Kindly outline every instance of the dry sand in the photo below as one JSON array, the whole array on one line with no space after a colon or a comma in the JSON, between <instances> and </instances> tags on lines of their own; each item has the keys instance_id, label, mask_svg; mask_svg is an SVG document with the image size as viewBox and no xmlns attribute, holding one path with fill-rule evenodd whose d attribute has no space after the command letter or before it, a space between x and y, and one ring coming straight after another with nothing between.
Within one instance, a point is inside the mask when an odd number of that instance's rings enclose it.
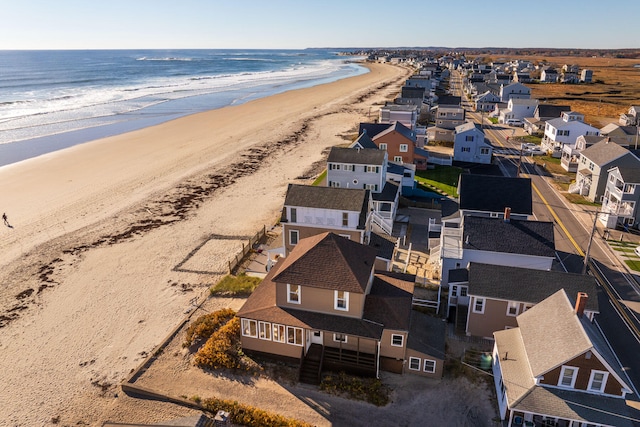
<instances>
[{"instance_id":1,"label":"dry sand","mask_svg":"<svg viewBox=\"0 0 640 427\"><path fill-rule=\"evenodd\" d=\"M358 122L365 120L370 107L396 96L409 71L395 66L372 64L370 73L317 87L293 91L233 107L198 114L150 128L85 144L0 169L0 210L6 212L12 228L0 228L0 368L3 376L0 391L0 425L100 425L111 412L118 383L175 327L189 309L192 298L204 296L208 287L226 273L227 260L261 227L276 222L288 182L308 182L313 164L324 160L323 151L354 134ZM147 422L135 416L149 403L142 400L116 412L119 421ZM176 409L168 404L165 410L152 409L154 418L170 416ZM194 250L206 240L206 257ZM222 302L238 308L242 301ZM189 259L188 268L176 269Z\"/></svg>"}]
</instances>

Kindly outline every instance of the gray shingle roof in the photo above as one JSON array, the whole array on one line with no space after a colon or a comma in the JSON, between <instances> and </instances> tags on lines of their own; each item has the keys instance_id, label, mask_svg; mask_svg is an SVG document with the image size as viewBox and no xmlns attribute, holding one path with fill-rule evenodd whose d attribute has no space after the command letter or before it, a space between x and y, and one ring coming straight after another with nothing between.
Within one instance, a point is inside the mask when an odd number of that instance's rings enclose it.
<instances>
[{"instance_id":1,"label":"gray shingle roof","mask_svg":"<svg viewBox=\"0 0 640 427\"><path fill-rule=\"evenodd\" d=\"M399 122L394 122L390 127L372 137L374 141L379 138L392 132L396 132L415 143L416 140L416 133Z\"/></svg>"},{"instance_id":2,"label":"gray shingle roof","mask_svg":"<svg viewBox=\"0 0 640 427\"><path fill-rule=\"evenodd\" d=\"M598 302L595 296L597 292L597 285L593 276L587 275L531 269L507 266L491 265L471 262L469 268L468 276L469 286L469 294L490 298L526 302L537 304L559 290L564 289L574 302L578 292L584 292L593 297L588 299L586 308L590 311L598 312Z\"/></svg>"},{"instance_id":3,"label":"gray shingle roof","mask_svg":"<svg viewBox=\"0 0 640 427\"><path fill-rule=\"evenodd\" d=\"M445 345L446 323L443 319L439 319L414 310L411 310L411 323L407 343L407 348L441 359L445 359Z\"/></svg>"},{"instance_id":4,"label":"gray shingle roof","mask_svg":"<svg viewBox=\"0 0 640 427\"><path fill-rule=\"evenodd\" d=\"M613 142L608 141L605 137L605 139L595 144L590 146L582 151L581 155L592 161L594 163L600 166L605 165L627 154L630 154L629 150Z\"/></svg>"},{"instance_id":5,"label":"gray shingle roof","mask_svg":"<svg viewBox=\"0 0 640 427\"><path fill-rule=\"evenodd\" d=\"M499 218L493 218L466 216L464 220L463 229L464 233L463 248L477 250L547 257L555 258L555 251L553 223L549 222L512 220L506 222Z\"/></svg>"},{"instance_id":6,"label":"gray shingle roof","mask_svg":"<svg viewBox=\"0 0 640 427\"><path fill-rule=\"evenodd\" d=\"M359 135L366 133L367 136L372 139L379 134L384 131L385 131L391 127L391 124L369 123L359 123Z\"/></svg>"},{"instance_id":7,"label":"gray shingle roof","mask_svg":"<svg viewBox=\"0 0 640 427\"><path fill-rule=\"evenodd\" d=\"M350 146L350 148L355 148L353 147L359 146L363 148L367 148L378 149L377 145L374 143L366 132L362 132L358 137Z\"/></svg>"},{"instance_id":8,"label":"gray shingle roof","mask_svg":"<svg viewBox=\"0 0 640 427\"><path fill-rule=\"evenodd\" d=\"M640 183L640 168L636 167L626 167L619 166L619 170L626 184L634 183L635 184Z\"/></svg>"},{"instance_id":9,"label":"gray shingle roof","mask_svg":"<svg viewBox=\"0 0 640 427\"><path fill-rule=\"evenodd\" d=\"M390 236L385 234L381 234L371 231L370 237L369 246L376 249L377 253L377 256L384 259L391 260L394 252L397 239L396 237Z\"/></svg>"},{"instance_id":10,"label":"gray shingle roof","mask_svg":"<svg viewBox=\"0 0 640 427\"><path fill-rule=\"evenodd\" d=\"M386 201L393 202L398 194L399 186L398 184L392 181L387 181L384 186L382 191L379 193L372 193L371 196L373 200L378 201Z\"/></svg>"},{"instance_id":11,"label":"gray shingle roof","mask_svg":"<svg viewBox=\"0 0 640 427\"><path fill-rule=\"evenodd\" d=\"M328 156L327 162L336 163L342 163L366 165L383 165L386 152L382 150L371 148L366 148L362 149L358 148L350 148L332 147Z\"/></svg>"},{"instance_id":12,"label":"gray shingle roof","mask_svg":"<svg viewBox=\"0 0 640 427\"><path fill-rule=\"evenodd\" d=\"M532 190L530 178L517 178L487 175L467 174L461 174L459 184L459 197L460 209L493 212L504 212L506 207L510 207L512 213L532 215Z\"/></svg>"},{"instance_id":13,"label":"gray shingle roof","mask_svg":"<svg viewBox=\"0 0 640 427\"><path fill-rule=\"evenodd\" d=\"M284 204L285 206L319 208L341 210L355 212L360 212L368 199L367 190L361 189L354 189L314 186L309 185L289 184Z\"/></svg>"}]
</instances>

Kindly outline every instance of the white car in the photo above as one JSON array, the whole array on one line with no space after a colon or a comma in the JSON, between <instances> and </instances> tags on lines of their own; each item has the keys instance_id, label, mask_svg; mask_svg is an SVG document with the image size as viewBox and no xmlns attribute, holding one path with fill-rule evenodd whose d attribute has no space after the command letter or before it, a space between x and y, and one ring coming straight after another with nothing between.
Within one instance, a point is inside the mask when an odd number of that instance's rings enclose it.
<instances>
[{"instance_id":1,"label":"white car","mask_svg":"<svg viewBox=\"0 0 640 427\"><path fill-rule=\"evenodd\" d=\"M523 127L523 122L519 119L507 119L505 122L506 125L511 126Z\"/></svg>"}]
</instances>

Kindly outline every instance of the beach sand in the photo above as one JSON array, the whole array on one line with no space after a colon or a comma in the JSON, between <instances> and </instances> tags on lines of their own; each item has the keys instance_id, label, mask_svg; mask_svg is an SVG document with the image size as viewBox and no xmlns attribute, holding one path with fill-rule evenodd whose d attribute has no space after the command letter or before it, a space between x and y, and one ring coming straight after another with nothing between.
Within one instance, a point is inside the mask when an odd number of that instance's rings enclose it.
<instances>
[{"instance_id":1,"label":"beach sand","mask_svg":"<svg viewBox=\"0 0 640 427\"><path fill-rule=\"evenodd\" d=\"M184 317L194 298L203 298L210 286L227 273L227 263L252 234L277 222L288 182L309 183L331 146L346 143L357 131L358 123L377 113L377 107L396 96L410 71L396 66L371 64L369 73L325 85L288 92L240 105L198 114L142 130L88 143L0 168L0 210L6 212L10 226L0 228L0 366L3 375L0 390L0 425L101 425L113 401L104 397L118 393L117 386ZM154 420L137 419L134 413L118 413L119 421L156 422L176 411L169 404L165 414L154 409ZM206 256L190 258L206 241ZM240 300L230 303L236 310L242 304ZM179 268L189 258L188 268Z\"/></svg>"}]
</instances>

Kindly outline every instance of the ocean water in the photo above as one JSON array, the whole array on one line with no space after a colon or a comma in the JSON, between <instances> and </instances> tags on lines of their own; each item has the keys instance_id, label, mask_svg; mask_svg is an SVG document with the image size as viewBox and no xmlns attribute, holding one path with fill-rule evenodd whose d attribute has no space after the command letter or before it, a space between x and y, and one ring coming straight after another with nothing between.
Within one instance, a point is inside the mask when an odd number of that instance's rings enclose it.
<instances>
[{"instance_id":1,"label":"ocean water","mask_svg":"<svg viewBox=\"0 0 640 427\"><path fill-rule=\"evenodd\" d=\"M85 51L0 51L0 167L5 165L92 140L150 126L190 114L245 102L289 90L311 86L365 73L366 69L354 63L354 57L341 56L334 50L310 49L306 50L115 50Z\"/></svg>"}]
</instances>

